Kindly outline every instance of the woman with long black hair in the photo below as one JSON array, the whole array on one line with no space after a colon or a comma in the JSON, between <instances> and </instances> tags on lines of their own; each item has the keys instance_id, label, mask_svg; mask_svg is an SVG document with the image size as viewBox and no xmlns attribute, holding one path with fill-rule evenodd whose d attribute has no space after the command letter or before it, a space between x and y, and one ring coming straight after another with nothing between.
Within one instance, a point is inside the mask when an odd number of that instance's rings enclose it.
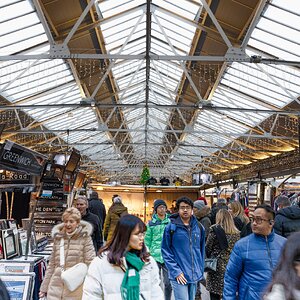
<instances>
[{"instance_id":1,"label":"woman with long black hair","mask_svg":"<svg viewBox=\"0 0 300 300\"><path fill-rule=\"evenodd\" d=\"M290 235L283 249L282 253L281 258L276 268L273 273L273 278L268 290L267 294L264 296L264 300L300 300L300 232Z\"/></svg>"},{"instance_id":2,"label":"woman with long black hair","mask_svg":"<svg viewBox=\"0 0 300 300\"><path fill-rule=\"evenodd\" d=\"M141 299L150 300L160 300L164 298L162 291L159 285L160 283L158 268L154 260L148 252L144 244L144 238L146 227L144 223L138 218L132 215L124 215L118 222L112 238L99 252L99 256L94 259L91 264L84 284L82 300L122 300L137 300Z\"/></svg>"}]
</instances>

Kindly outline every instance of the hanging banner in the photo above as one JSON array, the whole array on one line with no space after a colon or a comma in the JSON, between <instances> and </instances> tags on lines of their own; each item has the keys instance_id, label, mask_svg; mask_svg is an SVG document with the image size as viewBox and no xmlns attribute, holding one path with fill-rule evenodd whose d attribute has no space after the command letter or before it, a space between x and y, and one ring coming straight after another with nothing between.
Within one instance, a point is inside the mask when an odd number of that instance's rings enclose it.
<instances>
[{"instance_id":1,"label":"hanging banner","mask_svg":"<svg viewBox=\"0 0 300 300\"><path fill-rule=\"evenodd\" d=\"M0 168L15 171L23 171L29 174L36 175L41 175L47 158L46 156L17 144L11 141L7 140L2 146L0 152Z\"/></svg>"}]
</instances>

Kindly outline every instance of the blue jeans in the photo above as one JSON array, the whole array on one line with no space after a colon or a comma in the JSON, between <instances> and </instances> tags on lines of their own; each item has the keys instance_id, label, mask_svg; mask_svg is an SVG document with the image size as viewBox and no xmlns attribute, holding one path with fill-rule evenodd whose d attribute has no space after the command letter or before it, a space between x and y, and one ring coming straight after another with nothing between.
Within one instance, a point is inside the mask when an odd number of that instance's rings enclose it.
<instances>
[{"instance_id":1,"label":"blue jeans","mask_svg":"<svg viewBox=\"0 0 300 300\"><path fill-rule=\"evenodd\" d=\"M175 300L194 300L195 298L197 286L197 282L193 283L189 283L184 285L180 284L175 280L171 280L171 284L173 289Z\"/></svg>"}]
</instances>

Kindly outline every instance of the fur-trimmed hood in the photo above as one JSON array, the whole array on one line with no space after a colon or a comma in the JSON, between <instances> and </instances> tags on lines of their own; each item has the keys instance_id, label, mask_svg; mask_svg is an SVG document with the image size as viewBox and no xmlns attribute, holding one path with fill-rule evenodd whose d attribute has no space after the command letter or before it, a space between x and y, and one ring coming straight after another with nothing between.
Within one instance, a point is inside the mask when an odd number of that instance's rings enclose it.
<instances>
[{"instance_id":1,"label":"fur-trimmed hood","mask_svg":"<svg viewBox=\"0 0 300 300\"><path fill-rule=\"evenodd\" d=\"M75 232L74 236L84 236L88 235L91 236L93 229L92 225L88 222L81 220L78 227ZM51 233L52 238L61 237L67 236L64 230L64 223L61 223L54 226Z\"/></svg>"}]
</instances>

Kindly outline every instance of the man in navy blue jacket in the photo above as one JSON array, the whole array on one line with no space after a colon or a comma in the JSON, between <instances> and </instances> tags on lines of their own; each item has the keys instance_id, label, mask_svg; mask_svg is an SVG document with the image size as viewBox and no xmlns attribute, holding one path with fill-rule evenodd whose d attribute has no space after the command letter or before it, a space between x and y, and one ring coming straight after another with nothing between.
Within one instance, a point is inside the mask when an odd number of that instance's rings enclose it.
<instances>
[{"instance_id":1,"label":"man in navy blue jacket","mask_svg":"<svg viewBox=\"0 0 300 300\"><path fill-rule=\"evenodd\" d=\"M256 207L252 217L250 217L251 225L253 233L238 241L233 248L226 270L224 282L223 300L236 300L236 291L240 300L256 300L261 299L264 291L272 278L272 272L276 266L280 258L281 250L285 243L286 239L276 234L273 229L275 213L269 205L260 205Z\"/></svg>"},{"instance_id":2,"label":"man in navy blue jacket","mask_svg":"<svg viewBox=\"0 0 300 300\"><path fill-rule=\"evenodd\" d=\"M169 273L169 277L174 293L175 299L194 300L196 292L197 282L203 278L204 268L205 244L205 231L202 225L199 226L197 220L193 215L193 201L187 197L180 197L176 203L177 213L170 216L170 223L166 226L162 242L162 254L164 261Z\"/></svg>"}]
</instances>

